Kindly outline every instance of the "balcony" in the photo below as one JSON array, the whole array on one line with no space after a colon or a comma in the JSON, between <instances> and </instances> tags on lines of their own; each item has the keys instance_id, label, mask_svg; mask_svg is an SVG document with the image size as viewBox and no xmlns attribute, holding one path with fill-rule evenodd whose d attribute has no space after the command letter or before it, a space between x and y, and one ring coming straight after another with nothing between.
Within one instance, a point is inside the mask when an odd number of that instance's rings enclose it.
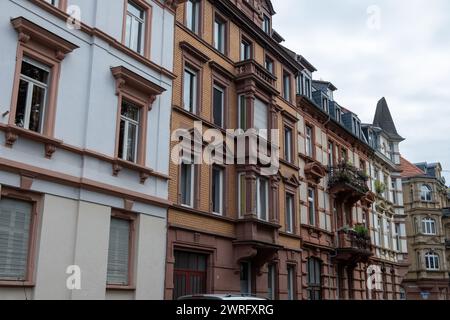
<instances>
[{"instance_id":1,"label":"balcony","mask_svg":"<svg viewBox=\"0 0 450 320\"><path fill-rule=\"evenodd\" d=\"M372 248L371 241L369 236L360 234L353 230L339 230L337 238L337 254L335 259L341 263L353 264L360 262L367 262L372 255Z\"/></svg>"},{"instance_id":2,"label":"balcony","mask_svg":"<svg viewBox=\"0 0 450 320\"><path fill-rule=\"evenodd\" d=\"M353 204L360 200L362 200L370 191L367 185L368 178L364 172L346 163L342 163L337 166L330 168L329 177L329 191L335 198L348 203Z\"/></svg>"},{"instance_id":3,"label":"balcony","mask_svg":"<svg viewBox=\"0 0 450 320\"><path fill-rule=\"evenodd\" d=\"M235 64L236 72L236 81L238 82L248 80L253 80L259 86L264 89L268 90L271 94L275 95L279 95L279 91L277 90L276 85L277 77L275 76L254 60L250 59L239 62Z\"/></svg>"},{"instance_id":4,"label":"balcony","mask_svg":"<svg viewBox=\"0 0 450 320\"><path fill-rule=\"evenodd\" d=\"M277 253L283 247L278 244L278 237L280 225L271 222L267 222L250 216L238 220L236 226L236 240L233 242L234 246L234 253L235 261L237 262L245 260L247 261L251 261L253 266L258 270L276 257Z\"/></svg>"}]
</instances>

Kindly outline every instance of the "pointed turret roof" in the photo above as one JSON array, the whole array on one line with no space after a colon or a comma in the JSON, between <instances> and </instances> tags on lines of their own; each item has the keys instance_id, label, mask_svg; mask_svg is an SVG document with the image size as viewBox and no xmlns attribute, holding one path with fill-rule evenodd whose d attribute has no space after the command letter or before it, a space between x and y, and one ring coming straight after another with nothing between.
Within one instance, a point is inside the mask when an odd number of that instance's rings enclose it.
<instances>
[{"instance_id":1,"label":"pointed turret roof","mask_svg":"<svg viewBox=\"0 0 450 320\"><path fill-rule=\"evenodd\" d=\"M373 123L373 126L381 128L391 139L403 141L405 139L399 135L397 131L389 109L386 99L384 98L380 99L377 105L376 111Z\"/></svg>"}]
</instances>

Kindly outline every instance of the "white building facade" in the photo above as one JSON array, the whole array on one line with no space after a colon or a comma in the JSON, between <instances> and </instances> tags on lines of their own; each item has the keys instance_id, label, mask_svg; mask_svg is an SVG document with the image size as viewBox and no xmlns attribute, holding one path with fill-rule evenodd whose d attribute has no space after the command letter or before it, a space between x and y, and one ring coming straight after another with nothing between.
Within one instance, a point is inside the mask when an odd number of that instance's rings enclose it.
<instances>
[{"instance_id":1,"label":"white building facade","mask_svg":"<svg viewBox=\"0 0 450 320\"><path fill-rule=\"evenodd\" d=\"M170 125L174 31L174 1L128 0L5 0L0 3L0 183L0 299L163 299L166 243Z\"/></svg>"}]
</instances>

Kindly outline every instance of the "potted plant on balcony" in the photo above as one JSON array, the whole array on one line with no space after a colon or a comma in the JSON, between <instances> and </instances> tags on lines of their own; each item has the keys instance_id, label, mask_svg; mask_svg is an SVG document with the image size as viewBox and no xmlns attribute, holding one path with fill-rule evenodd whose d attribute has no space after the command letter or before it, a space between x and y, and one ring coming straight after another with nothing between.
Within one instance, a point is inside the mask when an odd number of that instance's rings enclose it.
<instances>
[{"instance_id":1,"label":"potted plant on balcony","mask_svg":"<svg viewBox=\"0 0 450 320\"><path fill-rule=\"evenodd\" d=\"M354 230L358 238L365 239L370 239L369 235L369 231L366 226L359 224L360 225L355 225Z\"/></svg>"},{"instance_id":2,"label":"potted plant on balcony","mask_svg":"<svg viewBox=\"0 0 450 320\"><path fill-rule=\"evenodd\" d=\"M384 193L386 189L386 187L384 183L379 180L375 180L375 190L378 195L380 195Z\"/></svg>"}]
</instances>

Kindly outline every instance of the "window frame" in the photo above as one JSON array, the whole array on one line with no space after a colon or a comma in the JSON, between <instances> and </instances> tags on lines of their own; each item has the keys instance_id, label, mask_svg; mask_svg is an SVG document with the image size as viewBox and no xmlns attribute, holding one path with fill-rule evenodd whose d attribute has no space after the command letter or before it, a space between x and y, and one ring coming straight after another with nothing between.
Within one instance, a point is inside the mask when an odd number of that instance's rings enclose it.
<instances>
[{"instance_id":1,"label":"window frame","mask_svg":"<svg viewBox=\"0 0 450 320\"><path fill-rule=\"evenodd\" d=\"M224 166L216 165L216 164L211 166L211 212L216 215L221 216L226 216L226 205L225 205L227 197L226 194L226 169ZM220 170L221 174L220 188L219 195L219 201L220 201L219 205L221 209L221 212L215 212L214 209L214 194L212 184L213 186L214 178L214 169L216 169Z\"/></svg>"},{"instance_id":2,"label":"window frame","mask_svg":"<svg viewBox=\"0 0 450 320\"><path fill-rule=\"evenodd\" d=\"M306 123L305 126L305 154L306 156L314 159L315 155L315 147L314 139L315 141L314 132L314 127L308 123ZM308 128L310 132L308 135ZM308 142L309 140L309 144Z\"/></svg>"},{"instance_id":3,"label":"window frame","mask_svg":"<svg viewBox=\"0 0 450 320\"><path fill-rule=\"evenodd\" d=\"M273 57L266 53L265 56L264 63L264 67L267 71L273 75L277 74L276 73L275 60ZM267 67L267 63L270 62L272 66L272 70L271 70Z\"/></svg>"},{"instance_id":4,"label":"window frame","mask_svg":"<svg viewBox=\"0 0 450 320\"><path fill-rule=\"evenodd\" d=\"M254 53L253 42L249 40L246 36L241 33L240 40L240 61L244 61L249 60L254 58ZM243 50L243 49L245 49L244 53ZM248 53L248 57L246 57L247 55ZM245 46L245 48L242 47ZM249 50L248 51L248 52L245 51Z\"/></svg>"},{"instance_id":5,"label":"window frame","mask_svg":"<svg viewBox=\"0 0 450 320\"><path fill-rule=\"evenodd\" d=\"M288 300L292 301L297 300L297 265L293 264L287 264L287 300Z\"/></svg>"},{"instance_id":6,"label":"window frame","mask_svg":"<svg viewBox=\"0 0 450 320\"><path fill-rule=\"evenodd\" d=\"M269 179L266 178L261 176L257 176L256 181L256 191L255 195L256 201L256 214L259 220L267 222L271 221L270 220L269 213L270 215L270 203L269 199L270 195L270 183ZM260 193L261 189L261 181L264 180L265 182L265 191L266 195L265 200L265 206L266 210L265 214L265 218L263 218L261 210L261 203L260 201L261 197Z\"/></svg>"},{"instance_id":7,"label":"window frame","mask_svg":"<svg viewBox=\"0 0 450 320\"><path fill-rule=\"evenodd\" d=\"M215 125L221 128L225 127L227 123L226 109L227 109L228 96L227 92L228 92L226 85L221 82L215 80L213 81L212 92L212 110L211 115L212 117L211 122ZM220 124L216 123L215 114L215 92L216 90L221 92L222 94L221 109L221 122Z\"/></svg>"},{"instance_id":8,"label":"window frame","mask_svg":"<svg viewBox=\"0 0 450 320\"><path fill-rule=\"evenodd\" d=\"M122 97L119 120L120 122L119 129L123 121L126 125L124 131L124 135L125 136L121 137L120 128L119 131L119 143L117 157L122 160L128 162L137 163L138 158L139 148L142 143L139 141L144 137L141 137L141 122L143 114L142 106L137 105L126 97ZM128 133L129 129L129 124L136 126L136 136L134 144L134 160L128 160L125 155L127 151L129 137ZM126 117L122 114L122 110L124 106L124 103L127 103L134 107L138 109L138 119L136 120ZM122 140L123 147L122 148L122 154L120 154L120 140Z\"/></svg>"},{"instance_id":9,"label":"window frame","mask_svg":"<svg viewBox=\"0 0 450 320\"><path fill-rule=\"evenodd\" d=\"M199 114L199 96L200 92L199 87L200 87L199 82L200 78L199 77L199 70L195 68L192 68L190 64L185 64L183 72L183 77L182 87L183 85L182 98L183 110L184 110L193 114ZM185 96L186 84L186 74L190 74L190 82L189 80L190 88L190 99L188 109L186 106ZM191 88L193 84L194 88ZM194 78L194 81L191 79ZM194 95L194 97L191 96Z\"/></svg>"},{"instance_id":10,"label":"window frame","mask_svg":"<svg viewBox=\"0 0 450 320\"><path fill-rule=\"evenodd\" d=\"M41 221L41 217L43 205L43 199L41 195L21 189L14 189L2 186L0 193L1 195L1 199L5 198L20 201L28 202L32 204L32 211L30 217L30 233L28 241L27 267L25 280L14 280L0 279L0 287L35 287L35 273L37 253L38 232Z\"/></svg>"},{"instance_id":11,"label":"window frame","mask_svg":"<svg viewBox=\"0 0 450 320\"><path fill-rule=\"evenodd\" d=\"M229 48L228 49L229 41L228 39L229 35L229 23L225 16L221 14L216 10L215 9L213 17L212 30L212 46L216 51L225 56L228 56ZM218 48L219 44L215 41L217 41L216 36L216 23L218 23L219 22L223 27L223 32L222 37L223 35L223 51L221 50L222 48Z\"/></svg>"},{"instance_id":12,"label":"window frame","mask_svg":"<svg viewBox=\"0 0 450 320\"><path fill-rule=\"evenodd\" d=\"M196 206L195 199L196 201L195 193L197 190L196 185L197 167L193 162L189 163L182 162L179 166L179 204L183 207L194 209ZM190 199L191 203L189 204L183 203L183 195L182 191L183 191L182 179L182 175L183 165L190 166L190 189L191 187L190 195Z\"/></svg>"},{"instance_id":13,"label":"window frame","mask_svg":"<svg viewBox=\"0 0 450 320\"><path fill-rule=\"evenodd\" d=\"M312 186L308 186L307 191L307 201L308 207L307 205L308 211L308 222L310 226L316 227L317 225L317 194L316 190L317 189ZM312 198L310 195L311 190L312 192ZM311 221L312 216L314 219L314 221ZM311 211L311 205L312 203L312 207L313 211Z\"/></svg>"},{"instance_id":14,"label":"window frame","mask_svg":"<svg viewBox=\"0 0 450 320\"><path fill-rule=\"evenodd\" d=\"M422 184L420 190L420 196L421 202L425 202L429 203L433 201L433 197L432 196L433 190L431 186L427 184Z\"/></svg>"},{"instance_id":15,"label":"window frame","mask_svg":"<svg viewBox=\"0 0 450 320\"><path fill-rule=\"evenodd\" d=\"M106 282L106 288L109 290L135 290L136 286L135 271L134 271L136 263L135 261L136 257L136 253L137 233L136 231L138 218L135 214L116 210L111 211L111 219L118 219L128 221L130 229L129 228L128 263L128 285L112 284Z\"/></svg>"},{"instance_id":16,"label":"window frame","mask_svg":"<svg viewBox=\"0 0 450 320\"><path fill-rule=\"evenodd\" d=\"M294 139L294 127L286 123L285 122L283 126L284 128L283 133L284 159L286 161L293 164L294 160L295 151L294 144L295 146ZM287 132L290 132L290 137L288 140L287 137Z\"/></svg>"},{"instance_id":17,"label":"window frame","mask_svg":"<svg viewBox=\"0 0 450 320\"><path fill-rule=\"evenodd\" d=\"M43 0L43 2L45 2L52 6L61 10L65 12L67 8L67 0ZM56 1L56 3L54 4L51 2Z\"/></svg>"},{"instance_id":18,"label":"window frame","mask_svg":"<svg viewBox=\"0 0 450 320\"><path fill-rule=\"evenodd\" d=\"M425 267L427 271L439 271L440 269L440 255L433 251L429 251L425 253Z\"/></svg>"},{"instance_id":19,"label":"window frame","mask_svg":"<svg viewBox=\"0 0 450 320\"><path fill-rule=\"evenodd\" d=\"M286 192L285 197L285 220L286 218L285 225L286 233L293 234L295 233L296 226L295 217L296 208L295 203L295 194L294 194L290 192ZM290 212L288 212L288 199L291 199L291 208ZM289 229L289 227L288 220L289 222L288 216L290 214L291 225Z\"/></svg>"},{"instance_id":20,"label":"window frame","mask_svg":"<svg viewBox=\"0 0 450 320\"><path fill-rule=\"evenodd\" d=\"M426 217L421 220L422 234L427 235L434 236L438 234L437 225L436 220L430 217Z\"/></svg>"},{"instance_id":21,"label":"window frame","mask_svg":"<svg viewBox=\"0 0 450 320\"><path fill-rule=\"evenodd\" d=\"M197 35L197 36L201 36L203 27L203 18L202 20L203 14L202 15L203 9L203 1L201 0L187 0L185 4L184 17L184 24L188 30ZM197 30L192 30L188 25L188 4L189 2L198 4L198 11L197 13L198 15L197 20L198 18L197 25Z\"/></svg>"},{"instance_id":22,"label":"window frame","mask_svg":"<svg viewBox=\"0 0 450 320\"><path fill-rule=\"evenodd\" d=\"M151 47L151 34L152 14L153 10L152 5L148 2L144 0L124 0L123 22L122 29L122 38L121 42L125 47L134 52L146 58L146 59L150 59ZM135 50L126 45L127 22L128 12L128 4L131 3L140 8L144 11L144 21L142 31L143 47L141 52Z\"/></svg>"},{"instance_id":23,"label":"window frame","mask_svg":"<svg viewBox=\"0 0 450 320\"><path fill-rule=\"evenodd\" d=\"M292 76L291 72L290 72L285 69L283 70L282 85L282 97L287 101L290 103L292 102ZM288 80L288 84L286 84L286 79ZM288 93L287 91L288 89Z\"/></svg>"},{"instance_id":24,"label":"window frame","mask_svg":"<svg viewBox=\"0 0 450 320\"><path fill-rule=\"evenodd\" d=\"M321 260L317 258L313 257L309 257L307 260L307 284L308 300L322 300L322 272L323 264ZM319 295L319 299L315 299L312 293L317 293L317 291ZM312 266L312 271L311 269Z\"/></svg>"}]
</instances>

